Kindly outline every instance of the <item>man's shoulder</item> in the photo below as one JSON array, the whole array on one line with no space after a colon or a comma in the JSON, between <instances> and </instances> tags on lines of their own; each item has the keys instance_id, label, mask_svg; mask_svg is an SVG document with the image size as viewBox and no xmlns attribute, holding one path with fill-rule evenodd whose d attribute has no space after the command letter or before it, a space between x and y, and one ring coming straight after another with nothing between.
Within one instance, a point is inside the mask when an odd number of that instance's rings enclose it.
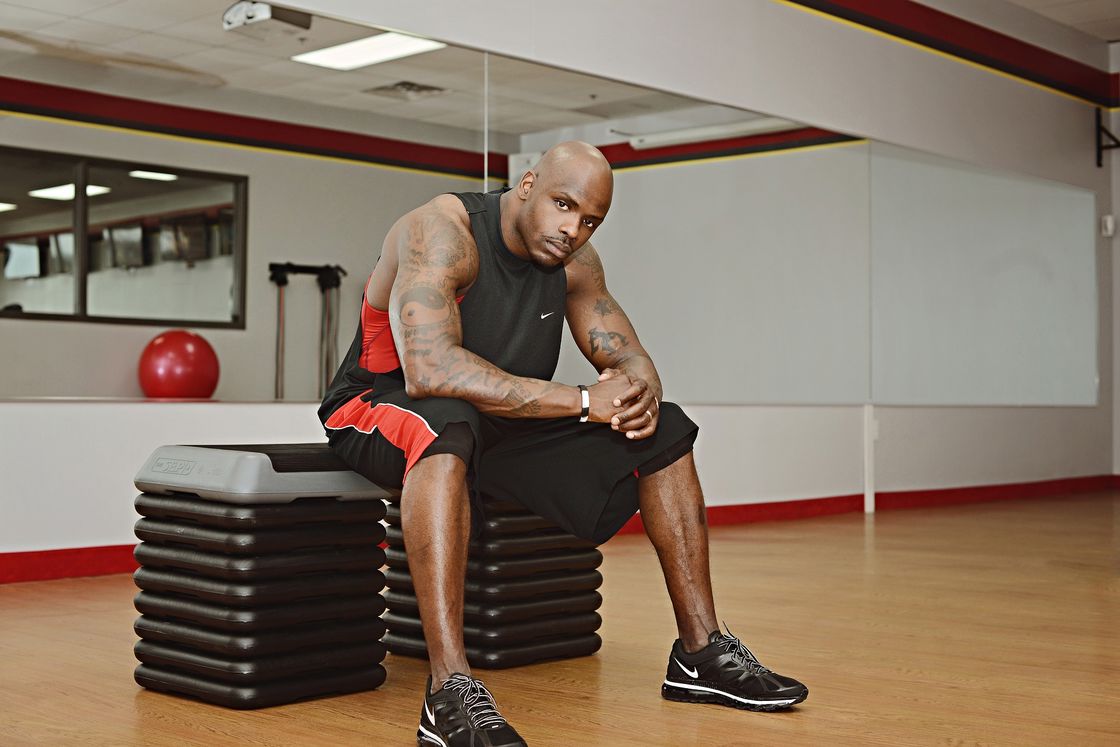
<instances>
[{"instance_id":1,"label":"man's shoulder","mask_svg":"<svg viewBox=\"0 0 1120 747\"><path fill-rule=\"evenodd\" d=\"M473 243L469 216L462 202L454 194L441 194L405 214L393 228L403 236L415 235L414 230L424 234L445 233L452 230L461 240L468 239Z\"/></svg>"}]
</instances>

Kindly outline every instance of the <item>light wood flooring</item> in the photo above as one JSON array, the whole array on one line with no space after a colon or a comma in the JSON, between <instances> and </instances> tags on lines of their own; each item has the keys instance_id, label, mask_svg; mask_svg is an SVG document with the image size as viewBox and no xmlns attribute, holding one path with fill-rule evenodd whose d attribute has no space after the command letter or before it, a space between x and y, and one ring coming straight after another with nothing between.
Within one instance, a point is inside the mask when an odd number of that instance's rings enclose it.
<instances>
[{"instance_id":1,"label":"light wood flooring","mask_svg":"<svg viewBox=\"0 0 1120 747\"><path fill-rule=\"evenodd\" d=\"M714 576L719 614L768 666L801 679L811 688L808 701L786 713L766 714L663 701L658 692L674 630L656 559L644 536L619 536L605 546L603 649L594 657L481 673L506 715L532 745L1120 745L1120 494L1108 493L952 507L713 528ZM426 667L417 660L389 656L389 681L377 691L305 702L259 711L233 711L143 690L132 681L132 584L128 575L0 586L0 745L412 745Z\"/></svg>"}]
</instances>

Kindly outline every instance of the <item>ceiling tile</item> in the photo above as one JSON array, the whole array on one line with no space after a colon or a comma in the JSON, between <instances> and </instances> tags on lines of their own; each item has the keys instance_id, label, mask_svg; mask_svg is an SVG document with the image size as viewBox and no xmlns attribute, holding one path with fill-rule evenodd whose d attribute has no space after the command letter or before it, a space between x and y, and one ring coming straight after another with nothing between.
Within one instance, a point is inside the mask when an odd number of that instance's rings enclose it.
<instances>
[{"instance_id":1,"label":"ceiling tile","mask_svg":"<svg viewBox=\"0 0 1120 747\"><path fill-rule=\"evenodd\" d=\"M241 70L260 67L271 62L269 58L246 52L221 48L210 48L203 51L180 56L173 58L175 62L189 68L221 75Z\"/></svg>"},{"instance_id":2,"label":"ceiling tile","mask_svg":"<svg viewBox=\"0 0 1120 747\"><path fill-rule=\"evenodd\" d=\"M113 3L82 15L84 19L141 30L154 30L168 27L181 22L207 17L219 24L224 9L233 4L233 0L187 0L180 2L169 2L157 0L118 0Z\"/></svg>"},{"instance_id":3,"label":"ceiling tile","mask_svg":"<svg viewBox=\"0 0 1120 747\"><path fill-rule=\"evenodd\" d=\"M249 68L240 70L227 72L222 76L230 87L259 91L265 93L279 92L290 85L301 82L300 79L282 75L272 72L265 72L258 68Z\"/></svg>"},{"instance_id":4,"label":"ceiling tile","mask_svg":"<svg viewBox=\"0 0 1120 747\"><path fill-rule=\"evenodd\" d=\"M168 35L214 46L226 46L238 41L238 35L234 33L223 31L220 15L213 17L209 16L173 24L160 29L161 34Z\"/></svg>"},{"instance_id":5,"label":"ceiling tile","mask_svg":"<svg viewBox=\"0 0 1120 747\"><path fill-rule=\"evenodd\" d=\"M0 31L7 32L19 32L36 31L42 28L57 24L66 20L65 16L39 10L3 4L0 8Z\"/></svg>"},{"instance_id":6,"label":"ceiling tile","mask_svg":"<svg viewBox=\"0 0 1120 747\"><path fill-rule=\"evenodd\" d=\"M4 0L5 5L19 6L57 14L65 16L83 16L89 11L116 3L121 0ZM0 11L0 21L4 20L3 11Z\"/></svg>"},{"instance_id":7,"label":"ceiling tile","mask_svg":"<svg viewBox=\"0 0 1120 747\"><path fill-rule=\"evenodd\" d=\"M128 39L137 35L137 30L88 21L76 18L70 18L56 24L39 29L37 33L56 38L64 39L76 42L84 46L93 46L108 45Z\"/></svg>"},{"instance_id":8,"label":"ceiling tile","mask_svg":"<svg viewBox=\"0 0 1120 747\"><path fill-rule=\"evenodd\" d=\"M200 43L154 33L142 33L122 41L109 45L109 49L114 49L121 52L153 57L165 60L169 60L186 55L203 52L211 47Z\"/></svg>"}]
</instances>

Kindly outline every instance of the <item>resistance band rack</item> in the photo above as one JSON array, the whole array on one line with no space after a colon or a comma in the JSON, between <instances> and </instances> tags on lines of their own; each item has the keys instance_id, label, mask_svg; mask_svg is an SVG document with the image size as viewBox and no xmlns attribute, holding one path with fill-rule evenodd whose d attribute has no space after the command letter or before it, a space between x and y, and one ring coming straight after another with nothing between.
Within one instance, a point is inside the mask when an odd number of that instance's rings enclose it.
<instances>
[{"instance_id":1,"label":"resistance band rack","mask_svg":"<svg viewBox=\"0 0 1120 747\"><path fill-rule=\"evenodd\" d=\"M285 295L285 291L290 275L315 275L322 295L318 371L318 393L322 398L337 368L338 362L338 349L337 342L339 307L339 290L342 277L348 273L339 265L305 265L289 263L269 263L270 282L276 284L278 290L275 383L274 397L279 400L284 398Z\"/></svg>"}]
</instances>

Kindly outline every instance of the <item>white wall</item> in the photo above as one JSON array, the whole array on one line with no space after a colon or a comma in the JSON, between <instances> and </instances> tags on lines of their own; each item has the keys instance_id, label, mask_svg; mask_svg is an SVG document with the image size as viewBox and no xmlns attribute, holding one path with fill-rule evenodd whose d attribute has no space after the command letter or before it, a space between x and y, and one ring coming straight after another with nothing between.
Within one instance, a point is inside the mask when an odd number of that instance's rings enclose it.
<instances>
[{"instance_id":1,"label":"white wall","mask_svg":"<svg viewBox=\"0 0 1120 747\"><path fill-rule=\"evenodd\" d=\"M1109 173L1092 168L1092 109L1086 104L770 0L719 0L688 6L666 0L571 1L560 10L539 0L495 0L482 6L448 2L398 3L381 0L299 0L294 6L748 109L940 154L984 166L1053 179L1097 191L1099 205L1113 204ZM218 393L246 391L265 397L271 390L271 292L263 269L270 258L339 263L355 270L343 288L343 299L355 299L389 220L434 192L468 185L439 177L397 175L390 190L373 168L154 139L9 117L0 121L0 142L250 174L250 325L245 332L207 332L232 372ZM131 500L127 483L147 451L157 443L180 441L300 440L319 435L310 405L256 405L230 415L207 417L209 404L129 413L145 404L93 404L80 416L73 403L0 403L0 429L6 497L77 511L48 517L20 502L20 522L4 522L9 550L130 541L131 512L114 502ZM1102 386L1102 402L1097 408L875 408L880 424L876 478L879 490L939 487L1105 473L1112 469L1112 386ZM731 503L850 494L861 489L861 416L859 408L692 407L702 431L698 457L710 502ZM131 365L154 329L0 321L0 351L34 351L48 338L57 349L6 370L0 384L5 394L36 393L42 377L60 394L73 392L85 380L102 393L127 391L121 371L84 370L79 362L104 356ZM318 294L310 287L291 290L289 392L306 397L312 390ZM1098 242L1101 380L1113 384L1113 264L1105 241ZM1051 32L1037 23L1031 41L1079 49L1078 58L1096 59L1101 45ZM105 448L88 449L93 434L103 438L107 424L120 427L131 449L108 462ZM57 528L67 520L75 523L107 508L106 524L73 533ZM59 471L38 443L70 459L80 454L79 469ZM297 425L285 427L267 413L269 407L288 408ZM556 34L541 34L559 20L580 19ZM337 238L326 249L319 230L328 227ZM73 423L60 440L54 423ZM78 505L96 484L95 498Z\"/></svg>"},{"instance_id":2,"label":"white wall","mask_svg":"<svg viewBox=\"0 0 1120 747\"><path fill-rule=\"evenodd\" d=\"M267 264L279 261L341 265L349 272L341 288L340 356L353 337L363 285L379 253L382 239L395 218L443 191L478 189L476 180L117 131L87 126L10 116L0 118L0 144L249 176L246 330L201 330L217 351L223 372L215 398L226 400L263 400L273 398L276 291L268 279ZM153 327L0 319L0 398L35 396L141 397L134 367L143 346L162 329ZM313 276L293 277L287 293L286 398L294 400L317 399L316 365L321 298Z\"/></svg>"},{"instance_id":3,"label":"white wall","mask_svg":"<svg viewBox=\"0 0 1120 747\"><path fill-rule=\"evenodd\" d=\"M0 553L135 543L132 527L137 517L131 505L137 492L131 481L155 447L164 444L315 442L324 440L313 404L301 403L253 404L40 400L23 402L0 402L0 473L3 477L0 504Z\"/></svg>"},{"instance_id":4,"label":"white wall","mask_svg":"<svg viewBox=\"0 0 1120 747\"><path fill-rule=\"evenodd\" d=\"M399 29L440 40L800 121L814 126L925 151L1001 171L1037 176L1093 190L1099 206L1113 204L1109 172L1093 167L1092 105L775 0L716 0L687 6L667 0L620 0L610 3L574 0L560 9L541 0L497 0L478 7L442 0L416 4L371 0L297 0L293 6L315 13ZM1030 412L1013 408L876 408L881 426L875 476L878 490L1024 480L1111 472L1113 428L1113 265L1108 242L1098 238L1098 346L1102 387L1097 408L1048 408ZM1108 61L1107 45L1004 3L970 4L969 19L1102 68ZM751 407L726 411L729 434L759 433L764 418ZM704 459L730 465L742 459L741 438L706 446L719 452ZM811 441L824 414L799 412L801 428L793 443ZM539 30L567 19L592 19L572 24L568 34L545 35ZM946 0L930 4L960 13L964 4ZM671 277L642 278L650 288L671 282ZM833 494L845 492L839 480Z\"/></svg>"}]
</instances>

